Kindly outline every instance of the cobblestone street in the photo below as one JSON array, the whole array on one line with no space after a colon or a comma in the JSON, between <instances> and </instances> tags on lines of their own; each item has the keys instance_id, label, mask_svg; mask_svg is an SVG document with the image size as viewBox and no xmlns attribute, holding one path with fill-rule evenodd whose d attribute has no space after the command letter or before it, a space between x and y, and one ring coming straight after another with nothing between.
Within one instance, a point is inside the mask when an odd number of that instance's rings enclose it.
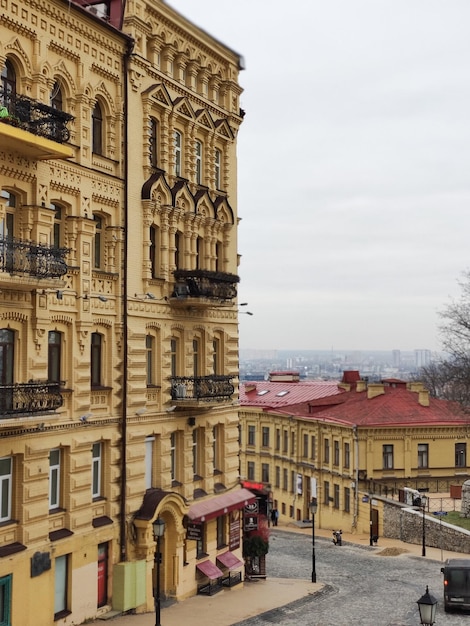
<instances>
[{"instance_id":1,"label":"cobblestone street","mask_svg":"<svg viewBox=\"0 0 470 626\"><path fill-rule=\"evenodd\" d=\"M379 551L347 542L337 548L328 538L318 537L315 550L317 579L326 585L322 591L285 606L238 623L237 626L259 626L267 624L326 626L360 625L365 626L414 626L420 624L417 601L425 591L426 585L439 602L436 625L459 626L470 624L470 614L446 614L443 609L441 562L408 554L396 556L381 556ZM270 552L268 558L268 576L273 577L307 579L311 577L312 563L312 544L310 536L272 529Z\"/></svg>"}]
</instances>

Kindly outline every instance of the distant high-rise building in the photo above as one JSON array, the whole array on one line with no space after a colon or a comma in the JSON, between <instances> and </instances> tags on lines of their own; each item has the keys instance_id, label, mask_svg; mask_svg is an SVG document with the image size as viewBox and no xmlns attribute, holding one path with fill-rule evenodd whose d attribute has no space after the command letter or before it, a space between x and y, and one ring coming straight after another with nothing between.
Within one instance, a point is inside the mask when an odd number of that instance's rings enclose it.
<instances>
[{"instance_id":1,"label":"distant high-rise building","mask_svg":"<svg viewBox=\"0 0 470 626\"><path fill-rule=\"evenodd\" d=\"M415 364L417 368L423 367L429 364L431 360L431 351L427 349L418 349L416 350L415 351Z\"/></svg>"},{"instance_id":2,"label":"distant high-rise building","mask_svg":"<svg viewBox=\"0 0 470 626\"><path fill-rule=\"evenodd\" d=\"M394 350L392 351L393 363L394 367L400 367L401 363L401 354L400 350Z\"/></svg>"}]
</instances>

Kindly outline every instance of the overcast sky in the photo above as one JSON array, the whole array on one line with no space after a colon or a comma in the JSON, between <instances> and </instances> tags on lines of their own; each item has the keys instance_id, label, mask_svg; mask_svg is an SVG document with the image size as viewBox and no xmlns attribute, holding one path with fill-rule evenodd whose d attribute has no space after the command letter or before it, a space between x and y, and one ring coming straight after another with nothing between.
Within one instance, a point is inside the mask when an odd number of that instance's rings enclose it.
<instances>
[{"instance_id":1,"label":"overcast sky","mask_svg":"<svg viewBox=\"0 0 470 626\"><path fill-rule=\"evenodd\" d=\"M239 74L242 87L241 107L247 112L238 139L239 201L240 302L247 301L254 316L240 315L240 347L264 349L440 349L438 312L461 291L457 283L470 265L470 6L469 0L294 0L289 3L273 0L167 0L171 6L244 57L247 69Z\"/></svg>"}]
</instances>

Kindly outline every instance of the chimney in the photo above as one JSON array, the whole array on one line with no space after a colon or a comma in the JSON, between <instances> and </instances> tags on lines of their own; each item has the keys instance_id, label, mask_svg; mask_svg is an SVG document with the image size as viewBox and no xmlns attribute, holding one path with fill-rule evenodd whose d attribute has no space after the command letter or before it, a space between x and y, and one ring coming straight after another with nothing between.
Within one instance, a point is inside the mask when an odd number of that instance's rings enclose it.
<instances>
[{"instance_id":1,"label":"chimney","mask_svg":"<svg viewBox=\"0 0 470 626\"><path fill-rule=\"evenodd\" d=\"M428 407L430 403L429 398L429 391L425 389L423 389L419 391L419 395L418 400L419 404L424 407Z\"/></svg>"},{"instance_id":2,"label":"chimney","mask_svg":"<svg viewBox=\"0 0 470 626\"><path fill-rule=\"evenodd\" d=\"M417 382L413 381L413 382L408 383L408 390L412 392L418 393L424 390L424 384L421 382Z\"/></svg>"},{"instance_id":3,"label":"chimney","mask_svg":"<svg viewBox=\"0 0 470 626\"><path fill-rule=\"evenodd\" d=\"M245 383L244 390L245 388L245 393L249 393L257 389L257 387L255 383Z\"/></svg>"},{"instance_id":4,"label":"chimney","mask_svg":"<svg viewBox=\"0 0 470 626\"><path fill-rule=\"evenodd\" d=\"M385 389L383 384L381 383L369 383L367 389L367 394L368 399L371 399L380 395L386 394L385 393Z\"/></svg>"},{"instance_id":5,"label":"chimney","mask_svg":"<svg viewBox=\"0 0 470 626\"><path fill-rule=\"evenodd\" d=\"M361 392L366 391L367 387L367 381L362 379L360 380L358 380L356 384L356 390L357 392Z\"/></svg>"}]
</instances>

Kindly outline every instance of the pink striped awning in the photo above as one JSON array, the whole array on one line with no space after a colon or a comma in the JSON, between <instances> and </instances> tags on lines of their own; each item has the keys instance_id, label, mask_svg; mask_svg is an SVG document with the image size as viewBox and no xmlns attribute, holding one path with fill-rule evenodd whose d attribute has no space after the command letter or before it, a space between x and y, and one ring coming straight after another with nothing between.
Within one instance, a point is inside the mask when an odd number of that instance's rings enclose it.
<instances>
[{"instance_id":1,"label":"pink striped awning","mask_svg":"<svg viewBox=\"0 0 470 626\"><path fill-rule=\"evenodd\" d=\"M216 560L223 566L231 570L237 569L243 566L243 562L233 553L229 551L217 556Z\"/></svg>"},{"instance_id":2,"label":"pink striped awning","mask_svg":"<svg viewBox=\"0 0 470 626\"><path fill-rule=\"evenodd\" d=\"M197 502L190 506L188 516L192 522L205 522L232 511L242 509L247 505L255 501L256 497L252 492L245 488L241 488L218 496L212 497L201 502Z\"/></svg>"},{"instance_id":3,"label":"pink striped awning","mask_svg":"<svg viewBox=\"0 0 470 626\"><path fill-rule=\"evenodd\" d=\"M223 576L223 573L215 564L208 560L197 564L196 568L211 580L215 580Z\"/></svg>"}]
</instances>

